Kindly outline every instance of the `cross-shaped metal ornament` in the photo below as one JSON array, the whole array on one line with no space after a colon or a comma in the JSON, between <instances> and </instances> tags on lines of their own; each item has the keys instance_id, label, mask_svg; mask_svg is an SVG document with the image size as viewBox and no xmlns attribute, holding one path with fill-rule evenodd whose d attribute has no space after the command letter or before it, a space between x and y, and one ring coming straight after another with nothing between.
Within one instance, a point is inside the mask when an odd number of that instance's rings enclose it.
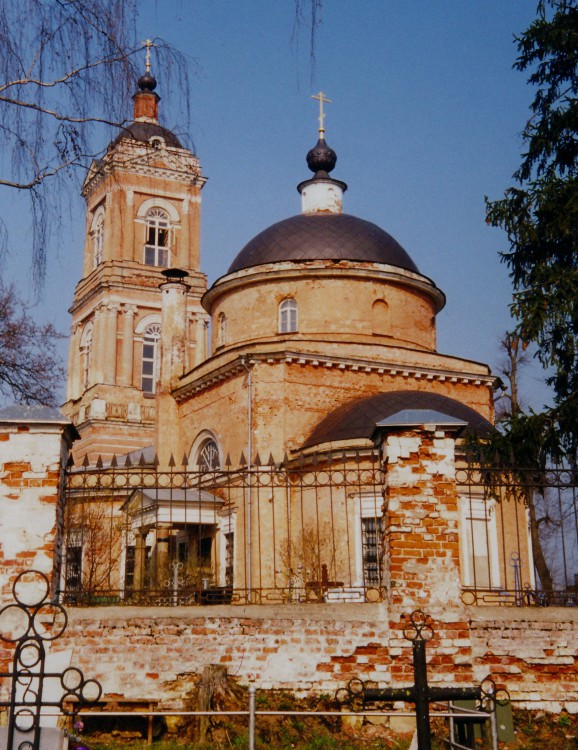
<instances>
[{"instance_id":1,"label":"cross-shaped metal ornament","mask_svg":"<svg viewBox=\"0 0 578 750\"><path fill-rule=\"evenodd\" d=\"M142 42L143 46L146 48L145 67L146 74L150 74L151 66L151 48L155 46L154 42L150 39L146 39L146 40Z\"/></svg>"},{"instance_id":2,"label":"cross-shaped metal ornament","mask_svg":"<svg viewBox=\"0 0 578 750\"><path fill-rule=\"evenodd\" d=\"M325 112L324 114L323 103L332 103L332 101L325 97L324 93L321 91L317 94L312 96L312 98L319 101L319 138L324 139L325 130L324 126Z\"/></svg>"}]
</instances>

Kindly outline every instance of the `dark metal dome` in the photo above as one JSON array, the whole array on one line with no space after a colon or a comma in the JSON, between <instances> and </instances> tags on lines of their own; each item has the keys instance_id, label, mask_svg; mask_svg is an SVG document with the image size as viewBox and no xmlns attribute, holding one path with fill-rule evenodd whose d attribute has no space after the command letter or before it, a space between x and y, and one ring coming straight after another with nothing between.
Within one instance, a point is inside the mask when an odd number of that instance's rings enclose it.
<instances>
[{"instance_id":1,"label":"dark metal dome","mask_svg":"<svg viewBox=\"0 0 578 750\"><path fill-rule=\"evenodd\" d=\"M364 438L370 439L378 422L403 410L418 410L429 409L438 411L467 423L466 432L486 436L495 432L493 425L473 409L449 397L439 394L411 390L381 393L351 400L332 411L314 428L302 447L305 448L326 443Z\"/></svg>"},{"instance_id":2,"label":"dark metal dome","mask_svg":"<svg viewBox=\"0 0 578 750\"><path fill-rule=\"evenodd\" d=\"M325 214L319 213L298 215L274 224L256 236L242 249L229 268L229 273L263 264L287 261L329 260L338 261L344 260L390 264L419 274L418 268L404 249L393 237L375 224L347 214Z\"/></svg>"},{"instance_id":3,"label":"dark metal dome","mask_svg":"<svg viewBox=\"0 0 578 750\"><path fill-rule=\"evenodd\" d=\"M323 138L320 138L315 147L309 151L306 158L309 169L318 176L325 176L335 168L337 156L334 150L329 147Z\"/></svg>"},{"instance_id":4,"label":"dark metal dome","mask_svg":"<svg viewBox=\"0 0 578 750\"><path fill-rule=\"evenodd\" d=\"M144 75L140 77L137 83L139 90L151 92L155 90L157 83L156 79L147 71Z\"/></svg>"},{"instance_id":5,"label":"dark metal dome","mask_svg":"<svg viewBox=\"0 0 578 750\"><path fill-rule=\"evenodd\" d=\"M178 148L184 148L179 140L172 132L156 123L142 121L136 121L120 131L116 138L111 142L110 149L118 144L121 140L126 139L134 140L148 143L154 136L163 138L167 146Z\"/></svg>"}]
</instances>

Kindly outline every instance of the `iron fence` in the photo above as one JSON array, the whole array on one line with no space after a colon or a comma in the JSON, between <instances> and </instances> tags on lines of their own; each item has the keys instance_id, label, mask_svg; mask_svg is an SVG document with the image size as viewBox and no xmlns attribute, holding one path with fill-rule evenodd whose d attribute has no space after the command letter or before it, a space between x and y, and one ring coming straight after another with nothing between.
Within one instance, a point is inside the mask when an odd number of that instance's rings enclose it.
<instances>
[{"instance_id":1,"label":"iron fence","mask_svg":"<svg viewBox=\"0 0 578 750\"><path fill-rule=\"evenodd\" d=\"M54 584L62 601L74 605L136 604L163 605L241 603L355 602L380 601L386 595L387 567L387 514L383 491L384 479L376 451L366 450L335 453L296 462L261 462L257 455L253 463L213 470L173 466L165 472L143 461L138 465L110 463L69 469L62 510L62 545ZM464 602L477 604L570 605L577 604L578 542L577 473L557 467L543 472L486 468L461 462L456 471L461 576Z\"/></svg>"},{"instance_id":2,"label":"iron fence","mask_svg":"<svg viewBox=\"0 0 578 750\"><path fill-rule=\"evenodd\" d=\"M101 466L71 470L67 476L63 548L59 580L62 599L69 604L150 604L155 605L324 601L378 601L383 596L383 503L377 454L368 451L329 455L315 465L260 463L258 457L252 465L209 471L183 467L162 471L151 465Z\"/></svg>"},{"instance_id":3,"label":"iron fence","mask_svg":"<svg viewBox=\"0 0 578 750\"><path fill-rule=\"evenodd\" d=\"M503 468L478 464L465 465L457 469L456 480L460 497L463 599L467 603L576 606L578 602L578 472L570 467L552 466L544 470Z\"/></svg>"}]
</instances>

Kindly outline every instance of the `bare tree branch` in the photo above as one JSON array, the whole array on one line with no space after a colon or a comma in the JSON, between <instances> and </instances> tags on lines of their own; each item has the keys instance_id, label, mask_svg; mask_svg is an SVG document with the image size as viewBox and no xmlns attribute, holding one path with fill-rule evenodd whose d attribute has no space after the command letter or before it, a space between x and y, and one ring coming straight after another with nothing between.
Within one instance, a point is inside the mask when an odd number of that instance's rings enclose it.
<instances>
[{"instance_id":1,"label":"bare tree branch","mask_svg":"<svg viewBox=\"0 0 578 750\"><path fill-rule=\"evenodd\" d=\"M59 386L63 380L65 374L57 352L56 344L61 337L51 324L38 326L31 317L26 307L18 298L13 286L4 287L0 286L0 394L23 403L38 403L48 405L56 405Z\"/></svg>"},{"instance_id":2,"label":"bare tree branch","mask_svg":"<svg viewBox=\"0 0 578 750\"><path fill-rule=\"evenodd\" d=\"M60 217L62 206L71 204L79 191L81 177L76 174L79 167L84 171L91 160L98 157L119 128L125 127L130 118L133 96L141 69L135 67L142 44L137 43L136 26L138 4L136 0L4 0L0 23L0 188L29 191L32 232L32 255L33 277L38 288L43 281L52 221ZM164 100L170 99L169 78L176 73L179 106L186 113L185 129L188 124L188 81L185 58L160 40L155 40L156 65L165 83Z\"/></svg>"}]
</instances>

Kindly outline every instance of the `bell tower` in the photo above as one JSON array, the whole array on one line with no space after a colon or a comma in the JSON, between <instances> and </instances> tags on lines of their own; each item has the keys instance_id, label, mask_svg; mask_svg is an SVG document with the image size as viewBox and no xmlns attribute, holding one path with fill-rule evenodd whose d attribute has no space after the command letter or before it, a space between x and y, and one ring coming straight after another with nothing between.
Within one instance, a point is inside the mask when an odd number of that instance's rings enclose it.
<instances>
[{"instance_id":1,"label":"bell tower","mask_svg":"<svg viewBox=\"0 0 578 750\"><path fill-rule=\"evenodd\" d=\"M74 445L75 462L87 458L92 463L100 456L105 460L151 445L154 439L155 401L159 372L162 331L161 316L162 269L177 268L187 272L185 353L179 366L186 371L206 358L207 315L199 302L206 289L206 276L200 272L200 215L201 191L205 181L197 157L181 144L177 136L158 123L159 100L147 50L146 72L139 80L134 98L134 119L110 144L103 158L92 163L81 192L86 202L86 229L82 280L78 283L70 310L72 322L65 414L71 418L82 437Z\"/></svg>"}]
</instances>

